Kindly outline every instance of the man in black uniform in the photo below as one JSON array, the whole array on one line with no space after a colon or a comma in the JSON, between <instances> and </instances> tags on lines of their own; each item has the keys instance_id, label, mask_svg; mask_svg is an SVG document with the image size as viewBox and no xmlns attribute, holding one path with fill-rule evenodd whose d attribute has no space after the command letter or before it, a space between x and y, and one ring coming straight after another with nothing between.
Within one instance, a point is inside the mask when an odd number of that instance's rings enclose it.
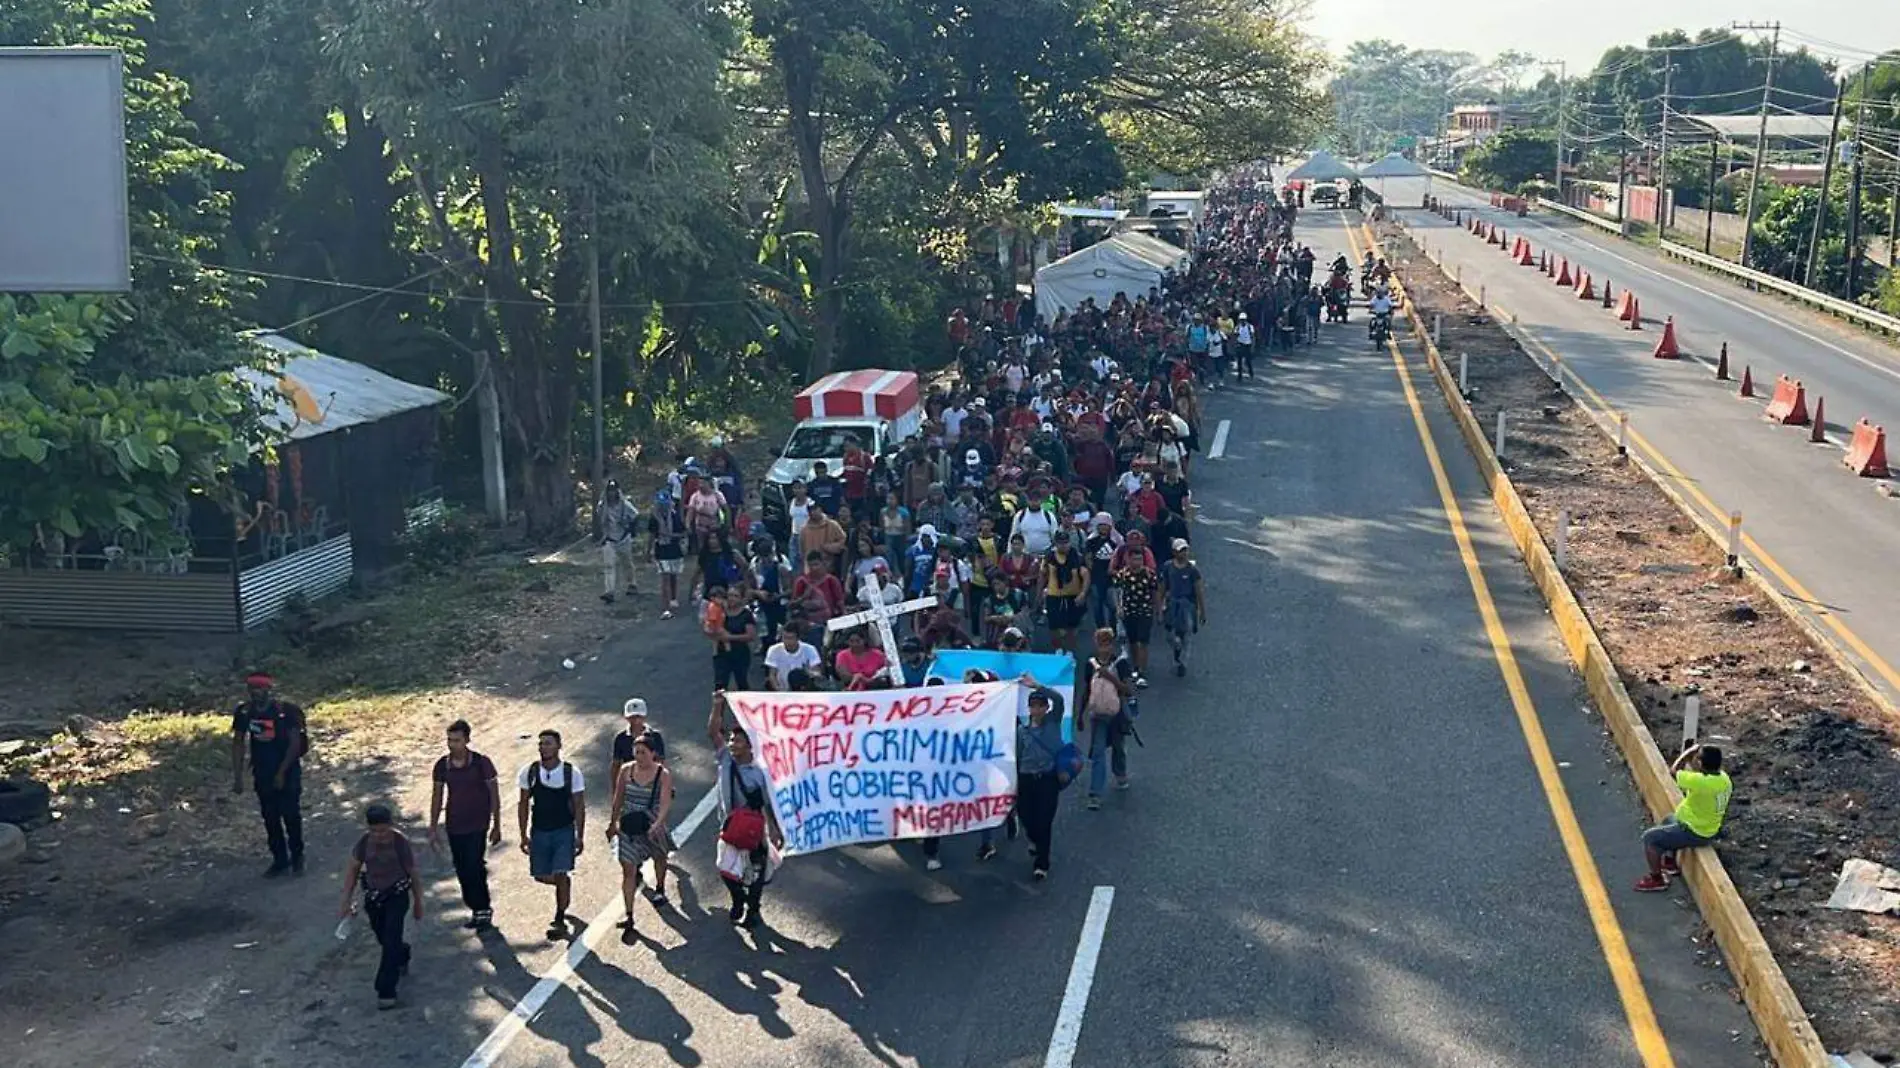
<instances>
[{"instance_id":1,"label":"man in black uniform","mask_svg":"<svg viewBox=\"0 0 1900 1068\"><path fill-rule=\"evenodd\" d=\"M301 822L301 758L308 750L305 717L299 706L273 698L273 681L268 674L256 673L247 677L248 698L234 710L232 732L233 793L241 792L247 747L253 780L273 861L263 875L272 879L287 872L304 873L304 845Z\"/></svg>"}]
</instances>

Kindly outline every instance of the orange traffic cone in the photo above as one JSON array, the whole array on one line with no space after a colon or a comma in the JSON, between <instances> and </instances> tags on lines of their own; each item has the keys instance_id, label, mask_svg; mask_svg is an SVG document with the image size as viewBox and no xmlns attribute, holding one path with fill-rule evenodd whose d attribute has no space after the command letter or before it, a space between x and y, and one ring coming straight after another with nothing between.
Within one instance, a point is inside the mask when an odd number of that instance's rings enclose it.
<instances>
[{"instance_id":1,"label":"orange traffic cone","mask_svg":"<svg viewBox=\"0 0 1900 1068\"><path fill-rule=\"evenodd\" d=\"M1532 258L1530 246L1528 242L1524 242L1521 246L1517 261L1520 266L1529 267L1536 267L1536 261Z\"/></svg>"},{"instance_id":2,"label":"orange traffic cone","mask_svg":"<svg viewBox=\"0 0 1900 1068\"><path fill-rule=\"evenodd\" d=\"M1574 284L1566 257L1561 260L1555 279L1555 285L1568 287Z\"/></svg>"},{"instance_id":3,"label":"orange traffic cone","mask_svg":"<svg viewBox=\"0 0 1900 1068\"><path fill-rule=\"evenodd\" d=\"M1664 329L1653 351L1652 356L1658 359L1676 359L1680 356L1673 323L1673 316L1666 318Z\"/></svg>"},{"instance_id":4,"label":"orange traffic cone","mask_svg":"<svg viewBox=\"0 0 1900 1068\"><path fill-rule=\"evenodd\" d=\"M1580 280L1575 291L1576 299L1592 301L1597 300L1592 280L1586 272L1580 274Z\"/></svg>"},{"instance_id":5,"label":"orange traffic cone","mask_svg":"<svg viewBox=\"0 0 1900 1068\"><path fill-rule=\"evenodd\" d=\"M1636 300L1633 291L1625 290L1617 310L1617 317L1619 321L1629 321L1636 315Z\"/></svg>"},{"instance_id":6,"label":"orange traffic cone","mask_svg":"<svg viewBox=\"0 0 1900 1068\"><path fill-rule=\"evenodd\" d=\"M1729 357L1728 344L1725 340L1721 345L1718 364L1715 376L1719 382L1729 380Z\"/></svg>"},{"instance_id":7,"label":"orange traffic cone","mask_svg":"<svg viewBox=\"0 0 1900 1068\"><path fill-rule=\"evenodd\" d=\"M1822 444L1826 443L1824 407L1824 397L1817 395L1809 439L1811 443Z\"/></svg>"},{"instance_id":8,"label":"orange traffic cone","mask_svg":"<svg viewBox=\"0 0 1900 1068\"><path fill-rule=\"evenodd\" d=\"M1601 305L1605 309L1610 309L1613 305L1612 287L1610 282L1606 280L1603 290Z\"/></svg>"},{"instance_id":9,"label":"orange traffic cone","mask_svg":"<svg viewBox=\"0 0 1900 1068\"><path fill-rule=\"evenodd\" d=\"M1752 369L1745 364L1744 373L1740 385L1738 395L1745 398L1753 398L1755 394L1752 379Z\"/></svg>"},{"instance_id":10,"label":"orange traffic cone","mask_svg":"<svg viewBox=\"0 0 1900 1068\"><path fill-rule=\"evenodd\" d=\"M1642 329L1642 319L1639 301L1631 295L1630 300L1631 313L1628 321L1630 330L1637 331ZM1630 291L1625 290L1627 297Z\"/></svg>"}]
</instances>

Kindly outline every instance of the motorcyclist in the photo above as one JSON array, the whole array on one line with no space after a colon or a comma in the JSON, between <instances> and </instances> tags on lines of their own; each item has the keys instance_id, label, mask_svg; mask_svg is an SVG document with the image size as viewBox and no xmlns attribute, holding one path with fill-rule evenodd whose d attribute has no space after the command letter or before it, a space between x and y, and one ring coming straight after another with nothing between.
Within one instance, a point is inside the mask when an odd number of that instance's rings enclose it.
<instances>
[{"instance_id":1,"label":"motorcyclist","mask_svg":"<svg viewBox=\"0 0 1900 1068\"><path fill-rule=\"evenodd\" d=\"M1380 284L1374 291L1369 303L1371 318L1369 322L1369 335L1376 338L1390 336L1390 319L1395 306L1390 291L1384 284Z\"/></svg>"},{"instance_id":2,"label":"motorcyclist","mask_svg":"<svg viewBox=\"0 0 1900 1068\"><path fill-rule=\"evenodd\" d=\"M1332 263L1331 268L1332 275L1345 275L1350 273L1351 265L1349 258L1343 253L1340 253Z\"/></svg>"},{"instance_id":3,"label":"motorcyclist","mask_svg":"<svg viewBox=\"0 0 1900 1068\"><path fill-rule=\"evenodd\" d=\"M1391 269L1384 258L1379 258L1372 272L1372 276L1382 289L1391 277Z\"/></svg>"}]
</instances>

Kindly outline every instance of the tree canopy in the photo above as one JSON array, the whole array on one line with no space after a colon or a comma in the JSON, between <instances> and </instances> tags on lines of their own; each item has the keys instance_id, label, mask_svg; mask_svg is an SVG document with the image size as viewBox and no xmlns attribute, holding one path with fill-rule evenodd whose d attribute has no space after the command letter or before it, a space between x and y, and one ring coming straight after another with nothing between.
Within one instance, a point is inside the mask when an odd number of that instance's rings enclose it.
<instances>
[{"instance_id":1,"label":"tree canopy","mask_svg":"<svg viewBox=\"0 0 1900 1068\"><path fill-rule=\"evenodd\" d=\"M1049 201L1116 191L1157 170L1187 176L1298 147L1321 113L1311 82L1321 60L1280 0L979 0L954 6L916 0L771 0L712 6L681 0L477 0L448 6L376 0L23 0L0 11L0 44L111 44L127 53L136 287L126 299L11 297L0 316L1 540L16 546L54 528L101 537L129 522L160 524L191 493L213 493L259 444L248 397L225 371L261 356L239 333L256 326L462 397L493 388L512 497L534 535L558 536L576 515L577 459L591 443L589 285L598 259L604 421L610 442L723 414L750 394L786 393L837 359L905 365L936 357L948 308L1015 279L993 265L1046 223ZM478 405L455 405L443 428L448 479L475 465ZM102 402L127 406L105 429L150 428L130 444L84 437ZM15 487L99 468L96 482L49 496L14 493ZM228 423L228 436L192 437L190 421Z\"/></svg>"}]
</instances>

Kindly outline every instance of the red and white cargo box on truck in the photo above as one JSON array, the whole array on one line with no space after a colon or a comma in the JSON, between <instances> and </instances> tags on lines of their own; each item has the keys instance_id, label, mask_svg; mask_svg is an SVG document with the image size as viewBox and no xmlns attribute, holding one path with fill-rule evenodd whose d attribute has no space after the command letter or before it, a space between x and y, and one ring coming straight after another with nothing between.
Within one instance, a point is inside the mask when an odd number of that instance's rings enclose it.
<instances>
[{"instance_id":1,"label":"red and white cargo box on truck","mask_svg":"<svg viewBox=\"0 0 1900 1068\"><path fill-rule=\"evenodd\" d=\"M870 370L833 372L800 391L794 402L795 414L800 420L769 470L761 496L762 520L781 538L789 533L789 518L784 505L793 481L809 481L819 461L834 478L841 473L846 444L853 439L874 456L888 456L921 432L923 417L921 385L914 371Z\"/></svg>"}]
</instances>

